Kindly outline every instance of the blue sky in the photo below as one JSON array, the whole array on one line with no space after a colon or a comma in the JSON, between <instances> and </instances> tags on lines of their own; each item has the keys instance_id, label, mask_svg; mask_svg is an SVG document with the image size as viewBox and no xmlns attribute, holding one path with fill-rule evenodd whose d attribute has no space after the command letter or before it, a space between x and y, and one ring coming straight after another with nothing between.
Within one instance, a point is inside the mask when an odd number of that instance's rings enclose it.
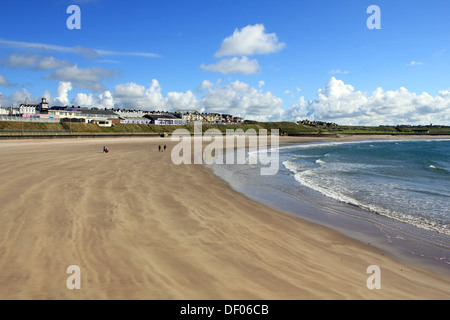
<instances>
[{"instance_id":1,"label":"blue sky","mask_svg":"<svg viewBox=\"0 0 450 320\"><path fill-rule=\"evenodd\" d=\"M0 6L0 103L4 107L27 100L34 101L45 95L53 104L79 104L91 107L122 107L154 110L194 109L234 114L261 120L297 120L305 118L355 124L437 123L450 124L450 2L446 0L412 1L401 0L381 1L327 1L201 0L185 1L51 0L41 1L19 0L2 0ZM73 3L81 8L81 30L69 30L65 23L71 15L65 11ZM365 12L370 5L377 5L381 10L381 30L369 30L365 22L372 15Z\"/></svg>"}]
</instances>

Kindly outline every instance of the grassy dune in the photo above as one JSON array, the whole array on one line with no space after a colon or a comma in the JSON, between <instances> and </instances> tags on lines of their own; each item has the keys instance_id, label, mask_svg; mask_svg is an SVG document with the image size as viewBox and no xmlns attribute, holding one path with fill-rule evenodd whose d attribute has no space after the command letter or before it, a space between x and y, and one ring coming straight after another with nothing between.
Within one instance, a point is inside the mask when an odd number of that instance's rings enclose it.
<instances>
[{"instance_id":1,"label":"grassy dune","mask_svg":"<svg viewBox=\"0 0 450 320\"><path fill-rule=\"evenodd\" d=\"M263 129L269 132L274 129L278 129L281 135L290 135L313 134L317 133L332 134L393 134L397 135L408 134L414 134L414 129L429 130L430 134L450 134L450 127L424 127L419 128L411 127L394 127L380 126L376 127L360 126L309 126L292 122L260 122L262 123L244 124L214 125L206 124L201 125L203 132L212 129L216 129L224 134L229 130L242 130L245 132L251 128L258 132ZM110 127L100 127L96 124L74 123L38 123L16 122L0 122L0 135L17 134L23 131L29 134L41 134L57 132L71 134L149 134L153 135L158 134L170 134L177 129L184 129L193 134L194 132L194 126L190 125L172 126L168 125L164 126L139 124L117 124Z\"/></svg>"}]
</instances>

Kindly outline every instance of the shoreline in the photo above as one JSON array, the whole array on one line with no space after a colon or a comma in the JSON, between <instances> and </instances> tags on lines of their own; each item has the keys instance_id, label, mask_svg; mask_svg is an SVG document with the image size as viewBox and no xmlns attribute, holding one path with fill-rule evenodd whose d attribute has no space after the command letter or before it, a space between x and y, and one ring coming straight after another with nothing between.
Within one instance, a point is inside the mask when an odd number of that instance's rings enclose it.
<instances>
[{"instance_id":1,"label":"shoreline","mask_svg":"<svg viewBox=\"0 0 450 320\"><path fill-rule=\"evenodd\" d=\"M264 203L272 208L301 219L327 227L355 240L374 246L388 254L392 257L414 265L450 276L450 251L448 235L425 229L376 213L368 211L364 208L334 199L299 183L293 177L291 181L283 179L286 173L277 173L278 177L260 177L256 169L246 165L239 169L234 170L233 166L214 165L209 167L215 175L227 182L232 189L245 195L254 201ZM285 139L289 141L280 141L280 147L292 145L315 144L365 142L374 141L378 142L387 141L409 141L418 140L411 137L403 139L382 139L373 136L366 140L358 137L351 139L333 139L307 140ZM440 137L431 140L449 140Z\"/></svg>"},{"instance_id":2,"label":"shoreline","mask_svg":"<svg viewBox=\"0 0 450 320\"><path fill-rule=\"evenodd\" d=\"M171 163L170 152L160 153L156 151L158 144L167 144L170 150L176 144L165 138L117 138L61 141L12 141L0 143L2 185L0 192L1 213L0 238L0 299L295 299L447 299L450 293L449 278L385 256L382 251L347 237L336 231L298 218L255 201L231 189L227 183L202 166L190 165L175 166ZM69 291L65 286L65 268L72 264L80 265L82 272L82 291ZM382 290L367 290L367 266L378 264L382 271ZM107 144L111 151L107 156L101 153L102 144Z\"/></svg>"}]
</instances>

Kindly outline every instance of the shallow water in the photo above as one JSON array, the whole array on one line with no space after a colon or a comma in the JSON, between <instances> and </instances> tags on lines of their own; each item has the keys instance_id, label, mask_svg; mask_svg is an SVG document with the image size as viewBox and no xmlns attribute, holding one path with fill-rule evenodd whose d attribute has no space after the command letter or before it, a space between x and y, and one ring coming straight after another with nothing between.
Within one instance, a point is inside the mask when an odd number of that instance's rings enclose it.
<instances>
[{"instance_id":1,"label":"shallow water","mask_svg":"<svg viewBox=\"0 0 450 320\"><path fill-rule=\"evenodd\" d=\"M284 146L279 147L280 169L275 176L260 176L260 166L250 165L213 165L212 169L214 173L228 182L232 188L256 200L313 222L328 226L356 239L368 243L384 250L391 255L432 268L436 267L450 273L450 193L450 140L403 141L338 142L314 143Z\"/></svg>"}]
</instances>

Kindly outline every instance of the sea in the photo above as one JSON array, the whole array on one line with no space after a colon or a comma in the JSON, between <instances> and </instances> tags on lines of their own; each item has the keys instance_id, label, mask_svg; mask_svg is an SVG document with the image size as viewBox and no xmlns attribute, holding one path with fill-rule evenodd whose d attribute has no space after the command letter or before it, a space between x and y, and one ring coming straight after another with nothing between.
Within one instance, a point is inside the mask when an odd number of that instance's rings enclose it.
<instances>
[{"instance_id":1,"label":"sea","mask_svg":"<svg viewBox=\"0 0 450 320\"><path fill-rule=\"evenodd\" d=\"M335 229L349 236L384 250L393 256L405 259L425 266L443 268L446 272L450 272L450 140L438 139L422 140L384 140L319 142L280 146L278 149L280 166L277 174L273 176L261 176L259 165L213 165L212 169L214 173L229 183L231 187L255 200L310 221ZM248 149L248 156L258 151Z\"/></svg>"}]
</instances>

